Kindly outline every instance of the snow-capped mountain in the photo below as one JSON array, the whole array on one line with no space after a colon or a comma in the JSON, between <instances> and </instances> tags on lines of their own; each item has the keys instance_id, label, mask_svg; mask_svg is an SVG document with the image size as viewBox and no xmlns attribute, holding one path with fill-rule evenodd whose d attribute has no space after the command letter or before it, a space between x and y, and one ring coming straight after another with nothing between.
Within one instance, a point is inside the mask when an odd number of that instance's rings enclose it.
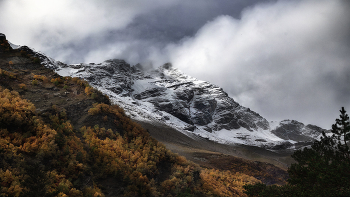
<instances>
[{"instance_id":1,"label":"snow-capped mountain","mask_svg":"<svg viewBox=\"0 0 350 197\"><path fill-rule=\"evenodd\" d=\"M241 144L257 146L274 149L292 148L299 144L305 145L319 138L323 129L313 125L306 125L294 120L287 120L279 122L269 122L257 113L235 102L222 88L205 81L198 80L183 73L170 64L166 64L156 69L148 70L143 69L141 65L132 66L122 60L108 60L102 63L78 64L66 65L24 46L19 48L33 54L40 59L43 65L54 70L62 76L80 77L88 81L91 85L110 97L112 102L122 107L129 116L137 120L163 123L185 134L191 133L220 143L231 144Z\"/></svg>"},{"instance_id":2,"label":"snow-capped mountain","mask_svg":"<svg viewBox=\"0 0 350 197\"><path fill-rule=\"evenodd\" d=\"M269 148L285 148L290 147L299 142L311 141L319 136L323 129L316 126L306 125L296 121L283 121L279 123L270 123L264 118L257 113L247 108L240 105L231 98L219 87L208 82L195 79L181 72L170 64L166 64L156 69L146 71L142 69L141 65L131 66L122 60L109 60L99 64L78 64L66 66L60 66L56 69L59 74L63 76L70 76L84 78L93 86L109 96L114 103L122 106L129 115L135 119L147 121L159 121L177 129L184 133L190 132L205 138L222 143L234 143L259 146Z\"/></svg>"}]
</instances>

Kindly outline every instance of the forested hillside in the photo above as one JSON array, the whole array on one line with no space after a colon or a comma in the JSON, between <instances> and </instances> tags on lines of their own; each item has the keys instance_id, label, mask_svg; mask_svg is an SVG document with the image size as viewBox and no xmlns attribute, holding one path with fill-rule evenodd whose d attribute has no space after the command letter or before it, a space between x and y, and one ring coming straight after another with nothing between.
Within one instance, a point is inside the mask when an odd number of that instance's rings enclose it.
<instances>
[{"instance_id":1,"label":"forested hillside","mask_svg":"<svg viewBox=\"0 0 350 197\"><path fill-rule=\"evenodd\" d=\"M122 109L115 105L110 105L109 99L96 90L90 87L88 83L78 78L62 77L40 64L40 59L34 56L23 48L13 50L4 38L0 47L0 186L1 196L177 196L245 196L243 186L248 183L252 184L261 182L252 176L248 175L250 171L245 168L245 174L234 170L217 170L210 168L203 168L170 151L162 144L153 139L147 131L127 117Z\"/></svg>"},{"instance_id":2,"label":"forested hillside","mask_svg":"<svg viewBox=\"0 0 350 197\"><path fill-rule=\"evenodd\" d=\"M252 197L280 197L278 196L293 197L297 196L300 197L327 197L350 196L350 185L349 181L350 176L350 172L349 168L350 164L350 120L346 110L342 107L339 117L332 126L331 133L322 132L322 136L320 140L316 140L311 146L295 151L292 156L296 162L289 167L288 172L290 177L287 184L280 186L273 185L267 186L264 184L259 183L252 185L248 185L244 186L248 195Z\"/></svg>"}]
</instances>

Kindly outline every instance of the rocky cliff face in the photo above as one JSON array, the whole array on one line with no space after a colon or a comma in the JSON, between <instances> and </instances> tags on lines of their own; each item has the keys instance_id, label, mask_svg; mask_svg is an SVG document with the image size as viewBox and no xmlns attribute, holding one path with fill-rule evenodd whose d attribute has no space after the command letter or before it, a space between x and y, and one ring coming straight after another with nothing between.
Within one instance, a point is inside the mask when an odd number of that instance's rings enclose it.
<instances>
[{"instance_id":1,"label":"rocky cliff face","mask_svg":"<svg viewBox=\"0 0 350 197\"><path fill-rule=\"evenodd\" d=\"M318 127L310 125L304 125L296 121L283 121L276 126L272 126L268 121L257 113L247 108L240 105L231 98L219 87L208 82L202 81L186 75L175 68L170 64L166 64L156 69L150 70L143 70L141 65L132 66L122 60L109 60L99 64L81 64L67 65L56 61L42 54L33 51L36 57L40 58L43 64L52 69L62 76L68 76L84 78L93 86L109 96L112 102L121 106L132 118L144 121L157 122L164 123L184 133L191 132L199 136L222 143L234 143L259 146L269 148L289 148L298 143L311 141L317 138L321 133L322 129ZM24 47L23 50L32 50Z\"/></svg>"},{"instance_id":2,"label":"rocky cliff face","mask_svg":"<svg viewBox=\"0 0 350 197\"><path fill-rule=\"evenodd\" d=\"M6 41L6 37L5 34L0 33L0 43L4 43L2 42Z\"/></svg>"},{"instance_id":3,"label":"rocky cliff face","mask_svg":"<svg viewBox=\"0 0 350 197\"><path fill-rule=\"evenodd\" d=\"M71 65L57 72L65 75L76 76L87 79L92 85L104 90L112 92L111 97L127 97L132 100L136 105L142 103L148 103L153 105L152 107L155 112L165 112L188 125L192 126L190 130L201 128L209 132L225 129L229 130L243 128L252 131L260 128L264 130L269 129L269 123L263 117L247 108L241 106L231 98L219 87L204 81L197 80L182 73L176 69L172 68L169 63L155 70L146 72L137 66L133 67L121 60L111 60L100 64L89 64ZM66 68L70 69L69 73L65 73ZM164 115L165 120L170 118Z\"/></svg>"},{"instance_id":4,"label":"rocky cliff face","mask_svg":"<svg viewBox=\"0 0 350 197\"><path fill-rule=\"evenodd\" d=\"M270 131L279 137L286 140L291 140L299 142L312 141L318 138L323 131L326 132L328 131L317 126L308 124L309 125L304 125L304 124L295 120L285 120L280 122L278 126Z\"/></svg>"}]
</instances>

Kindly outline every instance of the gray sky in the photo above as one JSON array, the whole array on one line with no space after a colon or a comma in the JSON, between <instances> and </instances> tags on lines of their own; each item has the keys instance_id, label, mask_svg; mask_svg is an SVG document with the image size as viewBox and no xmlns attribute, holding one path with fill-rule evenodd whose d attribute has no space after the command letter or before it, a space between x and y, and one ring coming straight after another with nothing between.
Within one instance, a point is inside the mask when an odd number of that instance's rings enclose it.
<instances>
[{"instance_id":1,"label":"gray sky","mask_svg":"<svg viewBox=\"0 0 350 197\"><path fill-rule=\"evenodd\" d=\"M58 0L54 1L40 0L0 0L0 32L5 33L8 39L15 44L27 45L45 53L55 59L66 63L99 62L112 58L123 58L132 64L141 63L148 66L158 66L168 61L186 73L199 79L209 81L220 86L239 103L259 113L269 120L295 119L307 123L315 124L329 129L338 115L339 109L343 106L350 111L350 1L346 0L195 0L188 1L178 0L120 0L108 1L86 0Z\"/></svg>"}]
</instances>

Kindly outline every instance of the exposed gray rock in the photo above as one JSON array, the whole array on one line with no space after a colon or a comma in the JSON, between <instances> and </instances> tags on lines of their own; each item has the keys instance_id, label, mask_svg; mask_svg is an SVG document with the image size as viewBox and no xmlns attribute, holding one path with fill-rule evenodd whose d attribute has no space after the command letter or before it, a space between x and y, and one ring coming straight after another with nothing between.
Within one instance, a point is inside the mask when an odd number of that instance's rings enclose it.
<instances>
[{"instance_id":1,"label":"exposed gray rock","mask_svg":"<svg viewBox=\"0 0 350 197\"><path fill-rule=\"evenodd\" d=\"M0 34L0 42L2 42L6 40L6 38L5 34L1 33Z\"/></svg>"},{"instance_id":2,"label":"exposed gray rock","mask_svg":"<svg viewBox=\"0 0 350 197\"><path fill-rule=\"evenodd\" d=\"M310 125L310 124L305 126L304 124L295 120L285 120L280 122L279 126L275 129L271 131L273 133L279 137L286 140L291 140L299 142L303 142L312 141L316 138L321 135L323 131L328 133L328 131L319 127L314 125Z\"/></svg>"},{"instance_id":3,"label":"exposed gray rock","mask_svg":"<svg viewBox=\"0 0 350 197\"><path fill-rule=\"evenodd\" d=\"M48 67L55 69L59 74L62 69L71 69L69 75L86 79L90 84L109 96L115 104L121 105L128 114L134 118L138 118L145 119L149 121L160 121L180 130L188 132L192 132L205 138L224 143L239 143L264 147L271 149L284 149L299 146L308 145L312 140L317 139L323 130L316 126L308 125L295 121L283 121L275 128L270 128L269 122L257 113L247 108L240 105L236 102L221 88L208 82L198 80L182 73L176 69L170 64L165 64L157 69L144 71L140 64L132 66L122 60L109 60L99 64L76 64L72 65L58 64L50 59L40 58L48 62Z\"/></svg>"},{"instance_id":4,"label":"exposed gray rock","mask_svg":"<svg viewBox=\"0 0 350 197\"><path fill-rule=\"evenodd\" d=\"M152 103L155 109L161 111L166 112L186 123L195 126L205 126L207 131L215 131L223 129L231 130L243 127L249 130L258 129L269 129L269 123L263 117L247 108L241 106L231 98L220 88L207 82L197 80L182 74L172 67L169 63L153 71L147 72L140 69L141 66L131 66L122 60L109 60L102 64L90 64L72 65L71 67L75 69L81 69L74 75L84 78L94 86L103 87L119 95L128 96L136 100ZM148 81L144 90L136 84L139 81ZM188 130L193 130L193 126Z\"/></svg>"}]
</instances>

